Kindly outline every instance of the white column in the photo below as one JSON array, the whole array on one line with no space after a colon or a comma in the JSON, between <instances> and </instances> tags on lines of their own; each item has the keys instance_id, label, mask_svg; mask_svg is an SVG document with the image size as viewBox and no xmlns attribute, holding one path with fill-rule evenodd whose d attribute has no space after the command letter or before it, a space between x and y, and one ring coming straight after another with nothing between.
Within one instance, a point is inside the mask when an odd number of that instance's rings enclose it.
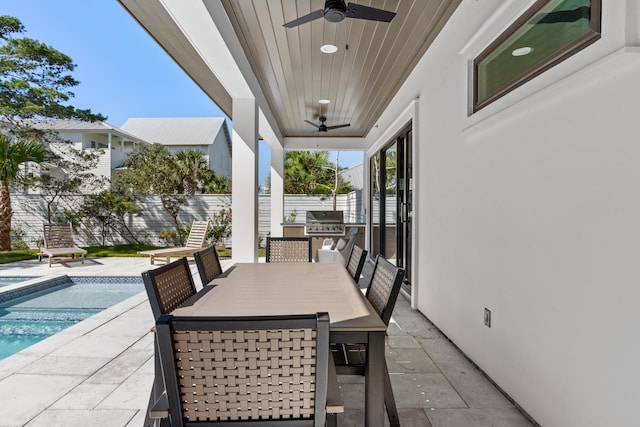
<instances>
[{"instance_id":1,"label":"white column","mask_svg":"<svg viewBox=\"0 0 640 427\"><path fill-rule=\"evenodd\" d=\"M257 262L258 230L258 110L254 99L237 99L233 98L232 166L232 256L234 262Z\"/></svg>"},{"instance_id":2,"label":"white column","mask_svg":"<svg viewBox=\"0 0 640 427\"><path fill-rule=\"evenodd\" d=\"M274 237L281 237L283 233L282 223L284 219L284 150L280 145L276 146L271 146L271 159L270 182L270 197L271 219L270 234Z\"/></svg>"}]
</instances>

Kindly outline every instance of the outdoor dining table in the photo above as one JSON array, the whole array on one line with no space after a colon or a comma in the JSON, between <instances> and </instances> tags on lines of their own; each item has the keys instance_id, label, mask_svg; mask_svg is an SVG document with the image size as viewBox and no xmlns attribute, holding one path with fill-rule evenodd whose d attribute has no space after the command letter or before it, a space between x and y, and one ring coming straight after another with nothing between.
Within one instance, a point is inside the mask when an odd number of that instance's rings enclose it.
<instances>
[{"instance_id":1,"label":"outdoor dining table","mask_svg":"<svg viewBox=\"0 0 640 427\"><path fill-rule=\"evenodd\" d=\"M384 426L384 341L386 326L356 285L344 266L339 263L237 263L170 314L182 316L247 316L305 314L328 311L330 319L330 341L334 343L365 343L368 347L365 374L365 427Z\"/></svg>"}]
</instances>

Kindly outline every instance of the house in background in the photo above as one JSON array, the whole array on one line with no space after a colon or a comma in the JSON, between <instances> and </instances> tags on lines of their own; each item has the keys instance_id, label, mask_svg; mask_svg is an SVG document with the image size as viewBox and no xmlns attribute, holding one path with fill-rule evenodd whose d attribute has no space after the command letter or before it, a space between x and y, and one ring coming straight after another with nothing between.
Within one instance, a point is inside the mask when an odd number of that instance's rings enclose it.
<instances>
[{"instance_id":1,"label":"house in background","mask_svg":"<svg viewBox=\"0 0 640 427\"><path fill-rule=\"evenodd\" d=\"M57 132L61 140L71 143L74 149L95 150L103 150L103 154L100 158L93 173L99 177L104 177L111 180L113 171L122 165L127 154L135 148L137 144L147 144L147 142L136 136L126 132L105 122L88 122L77 120L44 120L36 122L35 127L43 129L49 129ZM65 154L65 143L52 143L51 150L59 154ZM49 168L46 173L62 178L65 172L56 168Z\"/></svg>"},{"instance_id":2,"label":"house in background","mask_svg":"<svg viewBox=\"0 0 640 427\"><path fill-rule=\"evenodd\" d=\"M340 172L341 175L345 182L348 182L351 186L352 190L357 191L362 191L364 188L364 165L365 164L361 163L348 168L347 168Z\"/></svg>"},{"instance_id":3,"label":"house in background","mask_svg":"<svg viewBox=\"0 0 640 427\"><path fill-rule=\"evenodd\" d=\"M206 156L209 166L216 176L221 176L231 179L231 139L229 130L224 117L202 117L200 118L130 118L122 126L122 130L138 136L146 141L153 143L159 143L166 147L172 154L189 149L194 149L200 151Z\"/></svg>"}]
</instances>

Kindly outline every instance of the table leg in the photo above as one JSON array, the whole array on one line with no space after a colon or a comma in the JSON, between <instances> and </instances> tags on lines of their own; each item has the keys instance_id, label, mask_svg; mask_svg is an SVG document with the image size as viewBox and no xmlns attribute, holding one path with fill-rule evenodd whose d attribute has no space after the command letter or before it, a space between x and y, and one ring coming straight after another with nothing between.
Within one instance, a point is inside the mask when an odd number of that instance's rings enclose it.
<instances>
[{"instance_id":1,"label":"table leg","mask_svg":"<svg viewBox=\"0 0 640 427\"><path fill-rule=\"evenodd\" d=\"M400 427L397 408L394 396L389 374L385 359L384 373L385 371L384 378L384 395L385 405L390 426L393 427Z\"/></svg>"},{"instance_id":2,"label":"table leg","mask_svg":"<svg viewBox=\"0 0 640 427\"><path fill-rule=\"evenodd\" d=\"M384 341L384 331L379 332L369 332L367 351L367 362L365 368L365 427L371 427L377 426L382 427L384 424L384 386L385 364Z\"/></svg>"}]
</instances>

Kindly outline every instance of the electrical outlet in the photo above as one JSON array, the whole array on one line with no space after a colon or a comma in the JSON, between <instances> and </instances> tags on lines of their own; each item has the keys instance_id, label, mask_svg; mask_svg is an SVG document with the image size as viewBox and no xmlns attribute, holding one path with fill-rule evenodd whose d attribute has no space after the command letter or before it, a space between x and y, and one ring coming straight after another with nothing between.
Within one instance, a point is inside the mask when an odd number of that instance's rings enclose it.
<instances>
[{"instance_id":1,"label":"electrical outlet","mask_svg":"<svg viewBox=\"0 0 640 427\"><path fill-rule=\"evenodd\" d=\"M488 327L491 327L491 312L488 308L484 308L484 325Z\"/></svg>"}]
</instances>

